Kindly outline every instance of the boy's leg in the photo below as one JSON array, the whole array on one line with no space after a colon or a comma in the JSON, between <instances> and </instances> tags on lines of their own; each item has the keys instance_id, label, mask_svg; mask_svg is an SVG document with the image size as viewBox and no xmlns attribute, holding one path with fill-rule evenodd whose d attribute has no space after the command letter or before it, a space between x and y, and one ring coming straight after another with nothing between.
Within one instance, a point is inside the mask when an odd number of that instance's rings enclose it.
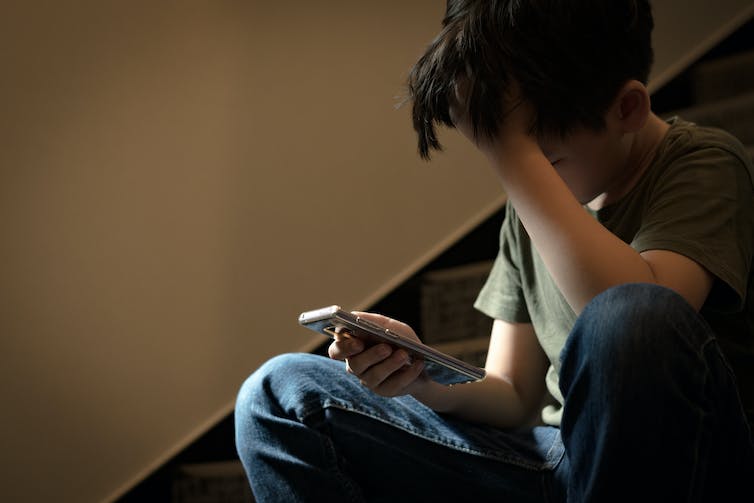
<instances>
[{"instance_id":1,"label":"boy's leg","mask_svg":"<svg viewBox=\"0 0 754 503\"><path fill-rule=\"evenodd\" d=\"M754 472L754 447L732 374L709 327L681 297L672 291L655 285L629 284L611 289L596 297L579 317L561 356L560 386L566 403L561 426L567 456L558 473L567 480L569 501L726 501L725 496L742 492Z\"/></svg>"},{"instance_id":2,"label":"boy's leg","mask_svg":"<svg viewBox=\"0 0 754 503\"><path fill-rule=\"evenodd\" d=\"M502 498L508 501L544 501L544 495L551 492L552 470L562 457L563 448L556 428L538 428L517 434L465 423L440 416L411 397L385 398L375 395L344 371L343 363L312 355L295 354L277 357L269 361L250 377L241 389L236 407L236 436L237 446L257 501L372 501L489 500Z\"/></svg>"}]
</instances>

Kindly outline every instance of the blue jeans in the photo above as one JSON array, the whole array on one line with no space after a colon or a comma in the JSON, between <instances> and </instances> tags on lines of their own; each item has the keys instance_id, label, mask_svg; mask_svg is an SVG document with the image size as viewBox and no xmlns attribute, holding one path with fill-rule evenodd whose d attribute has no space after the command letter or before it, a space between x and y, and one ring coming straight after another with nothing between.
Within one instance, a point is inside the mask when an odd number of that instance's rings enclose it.
<instances>
[{"instance_id":1,"label":"blue jeans","mask_svg":"<svg viewBox=\"0 0 754 503\"><path fill-rule=\"evenodd\" d=\"M747 494L754 470L754 447L733 376L708 326L682 298L665 288L634 283L613 288L596 297L578 318L561 355L560 385L565 401L561 428L543 426L513 431L470 423L434 412L411 397L385 398L377 396L344 371L343 363L308 354L281 355L267 362L243 384L236 406L236 444L257 501L506 501L511 502L734 501L733 494Z\"/></svg>"}]
</instances>

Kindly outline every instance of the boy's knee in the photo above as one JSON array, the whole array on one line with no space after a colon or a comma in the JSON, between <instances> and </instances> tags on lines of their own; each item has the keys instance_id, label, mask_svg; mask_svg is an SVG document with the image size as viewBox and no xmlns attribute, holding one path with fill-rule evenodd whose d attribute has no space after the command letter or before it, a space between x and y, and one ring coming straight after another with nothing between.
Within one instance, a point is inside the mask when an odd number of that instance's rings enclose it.
<instances>
[{"instance_id":1,"label":"boy's knee","mask_svg":"<svg viewBox=\"0 0 754 503\"><path fill-rule=\"evenodd\" d=\"M292 353L275 356L266 362L245 380L238 393L235 408L236 420L242 422L249 417L271 408L278 408L287 412L301 402L309 392L320 392L316 389L322 381L328 379L328 374L335 372L334 361L317 355L302 353Z\"/></svg>"},{"instance_id":2,"label":"boy's knee","mask_svg":"<svg viewBox=\"0 0 754 503\"><path fill-rule=\"evenodd\" d=\"M249 376L244 382L241 387L237 397L237 410L240 405L252 402L258 394L259 390L264 389L281 367L285 366L285 362L289 360L291 355L286 354L273 357L273 358L267 361Z\"/></svg>"},{"instance_id":3,"label":"boy's knee","mask_svg":"<svg viewBox=\"0 0 754 503\"><path fill-rule=\"evenodd\" d=\"M593 357L614 366L622 361L634 362L638 359L648 363L654 358L661 358L679 344L676 335L689 336L685 329L690 321L698 318L697 314L685 299L671 289L654 284L636 283L620 285L609 289L595 297L579 316L563 353L571 352L577 345L581 351L587 351Z\"/></svg>"},{"instance_id":4,"label":"boy's knee","mask_svg":"<svg viewBox=\"0 0 754 503\"><path fill-rule=\"evenodd\" d=\"M629 283L612 287L598 295L587 305L580 318L589 323L595 322L608 324L622 328L630 329L637 325L642 326L660 324L669 319L679 316L685 317L693 313L693 308L676 292L666 287L648 283Z\"/></svg>"}]
</instances>

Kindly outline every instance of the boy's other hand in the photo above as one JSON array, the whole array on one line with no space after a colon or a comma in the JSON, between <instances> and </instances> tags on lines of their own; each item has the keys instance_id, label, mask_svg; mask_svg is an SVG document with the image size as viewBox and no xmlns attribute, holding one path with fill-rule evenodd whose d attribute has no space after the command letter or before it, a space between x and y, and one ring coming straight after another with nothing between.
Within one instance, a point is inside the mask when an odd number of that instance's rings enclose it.
<instances>
[{"instance_id":1,"label":"boy's other hand","mask_svg":"<svg viewBox=\"0 0 754 503\"><path fill-rule=\"evenodd\" d=\"M505 113L505 118L501 121L497 135L493 138L488 137L481 131L475 136L468 108L468 97L464 84L462 80L456 87L455 98L448 111L455 127L468 139L496 166L500 166L502 160L507 157L509 152L516 149L533 147L541 151L536 139L529 133L533 118L533 111L531 105L520 97L520 93L514 88L504 93L503 106Z\"/></svg>"}]
</instances>

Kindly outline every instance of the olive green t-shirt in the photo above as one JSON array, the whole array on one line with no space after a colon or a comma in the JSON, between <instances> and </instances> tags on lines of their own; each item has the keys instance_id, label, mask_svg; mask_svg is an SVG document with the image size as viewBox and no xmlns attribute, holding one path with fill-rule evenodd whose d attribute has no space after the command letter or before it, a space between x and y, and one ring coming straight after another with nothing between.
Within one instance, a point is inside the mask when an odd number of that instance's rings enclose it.
<instances>
[{"instance_id":1,"label":"olive green t-shirt","mask_svg":"<svg viewBox=\"0 0 754 503\"><path fill-rule=\"evenodd\" d=\"M754 169L751 158L739 141L721 130L706 128L675 118L669 121L671 126L659 148L651 165L634 188L620 200L596 212L585 209L610 231L639 252L655 249L671 250L689 257L709 270L716 278L701 313L711 326L736 376L740 393L750 424L754 422L754 297L748 293L752 281L752 257L754 253ZM475 303L475 307L492 318L519 323L532 323L540 343L551 363L546 378L547 387L555 402L543 409L542 418L546 424L560 425L563 398L559 388L560 353L577 317L555 284L512 207L508 204L500 238L500 249L492 270Z\"/></svg>"}]
</instances>

